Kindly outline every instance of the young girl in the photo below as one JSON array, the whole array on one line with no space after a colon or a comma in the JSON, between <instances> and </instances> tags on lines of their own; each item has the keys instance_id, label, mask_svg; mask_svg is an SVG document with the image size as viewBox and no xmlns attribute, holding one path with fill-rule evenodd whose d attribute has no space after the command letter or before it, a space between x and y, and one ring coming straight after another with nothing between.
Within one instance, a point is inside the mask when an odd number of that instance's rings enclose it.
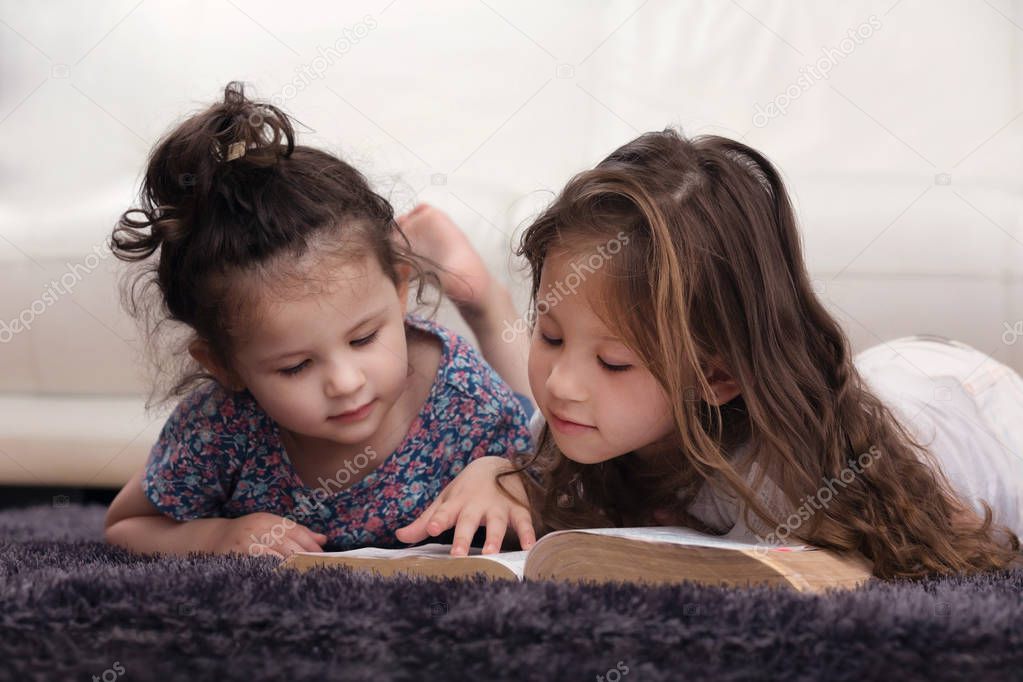
<instances>
[{"instance_id":1,"label":"young girl","mask_svg":"<svg viewBox=\"0 0 1023 682\"><path fill-rule=\"evenodd\" d=\"M292 123L278 108L246 99L242 86L230 83L221 102L183 122L154 148L145 176L141 209L126 211L112 235L112 250L123 261L154 261L127 290L132 314L151 322L142 312L159 309L161 320L185 324L189 362L166 397L183 396L167 420L145 466L125 486L107 511L106 540L143 552L233 551L282 555L298 550L319 551L323 546L392 545L394 529L412 520L466 464L484 455L505 456L530 449L527 417L513 391L464 339L428 319L405 312L410 279L417 280L416 301L422 302L426 272L396 223L390 203L372 191L359 171L326 152L295 144ZM493 288L472 295L511 308L510 298ZM140 298L139 282L158 287L158 301ZM495 325L482 314L468 319L483 327ZM426 239L424 250L450 258ZM500 360L504 351L491 339L491 351Z\"/></svg>"},{"instance_id":2,"label":"young girl","mask_svg":"<svg viewBox=\"0 0 1023 682\"><path fill-rule=\"evenodd\" d=\"M509 523L526 548L548 530L592 526L684 525L741 539L771 543L805 542L838 551L858 551L873 561L875 576L887 577L1002 568L1017 559L1023 516L1023 381L1014 372L965 345L935 337L900 338L852 358L845 335L814 294L805 268L794 214L777 170L758 151L716 135L687 139L670 130L642 135L570 181L558 198L524 233L519 251L531 265L534 315L528 377L539 412L534 423L539 442L535 457L517 470L495 457L473 462L413 524L397 532L408 543L455 526L454 553L462 553L479 524L487 524L487 552L498 550ZM522 506L528 496L535 518Z\"/></svg>"}]
</instances>

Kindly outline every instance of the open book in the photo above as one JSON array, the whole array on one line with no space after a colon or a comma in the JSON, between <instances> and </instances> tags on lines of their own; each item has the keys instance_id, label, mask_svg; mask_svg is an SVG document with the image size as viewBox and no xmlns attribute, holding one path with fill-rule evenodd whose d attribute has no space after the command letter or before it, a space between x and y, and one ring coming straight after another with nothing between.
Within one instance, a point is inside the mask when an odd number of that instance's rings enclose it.
<instances>
[{"instance_id":1,"label":"open book","mask_svg":"<svg viewBox=\"0 0 1023 682\"><path fill-rule=\"evenodd\" d=\"M302 571L321 566L345 566L386 576L401 574L431 577L467 577L479 574L498 579L558 580L600 582L626 581L653 584L677 583L687 580L700 583L742 586L763 584L789 586L799 591L815 592L831 587L853 587L870 579L872 565L863 555L842 555L805 545L778 546L738 542L680 527L644 527L640 528L598 528L549 532L529 550L483 555L474 547L468 557L450 557L450 545L429 544L403 549L363 548L340 552L296 552L277 568Z\"/></svg>"}]
</instances>

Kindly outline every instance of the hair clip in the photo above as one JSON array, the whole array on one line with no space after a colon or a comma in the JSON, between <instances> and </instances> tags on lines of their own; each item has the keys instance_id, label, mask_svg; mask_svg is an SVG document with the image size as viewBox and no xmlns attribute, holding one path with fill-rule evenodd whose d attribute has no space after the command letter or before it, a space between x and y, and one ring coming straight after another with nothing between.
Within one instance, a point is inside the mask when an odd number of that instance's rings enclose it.
<instances>
[{"instance_id":1,"label":"hair clip","mask_svg":"<svg viewBox=\"0 0 1023 682\"><path fill-rule=\"evenodd\" d=\"M228 146L226 158L225 160L229 162L237 158L243 157L246 153L247 150L245 141L237 141Z\"/></svg>"},{"instance_id":2,"label":"hair clip","mask_svg":"<svg viewBox=\"0 0 1023 682\"><path fill-rule=\"evenodd\" d=\"M215 141L212 146L212 154L218 163L228 162L245 156L247 149L246 143L243 140L229 144L226 148L226 154L223 146Z\"/></svg>"}]
</instances>

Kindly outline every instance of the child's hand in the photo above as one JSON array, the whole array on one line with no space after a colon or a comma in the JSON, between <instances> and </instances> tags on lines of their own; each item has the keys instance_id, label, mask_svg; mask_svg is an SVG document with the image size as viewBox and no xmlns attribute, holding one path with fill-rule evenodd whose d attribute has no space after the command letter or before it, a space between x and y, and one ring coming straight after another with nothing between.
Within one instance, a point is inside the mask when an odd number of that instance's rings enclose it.
<instances>
[{"instance_id":1,"label":"child's hand","mask_svg":"<svg viewBox=\"0 0 1023 682\"><path fill-rule=\"evenodd\" d=\"M228 520L212 539L214 552L237 552L257 556L275 556L282 559L297 551L319 552L327 541L327 536L313 531L291 519L264 512L259 512Z\"/></svg>"},{"instance_id":2,"label":"child's hand","mask_svg":"<svg viewBox=\"0 0 1023 682\"><path fill-rule=\"evenodd\" d=\"M414 252L431 259L447 270L438 273L445 294L459 307L463 314L478 316L483 314L495 287L492 278L483 261L465 235L445 212L426 204L419 204L410 212L397 218L397 223L408 238Z\"/></svg>"},{"instance_id":3,"label":"child's hand","mask_svg":"<svg viewBox=\"0 0 1023 682\"><path fill-rule=\"evenodd\" d=\"M429 536L436 536L455 525L455 531L451 555L467 555L470 543L482 520L488 529L483 554L499 552L510 521L523 549L527 549L535 543L535 534L527 504L527 494L519 476L506 476L501 479L503 485L521 504L514 504L498 487L496 476L499 472L515 468L508 460L501 457L488 456L474 460L456 477L415 521L395 532L399 540L406 543L417 543Z\"/></svg>"}]
</instances>

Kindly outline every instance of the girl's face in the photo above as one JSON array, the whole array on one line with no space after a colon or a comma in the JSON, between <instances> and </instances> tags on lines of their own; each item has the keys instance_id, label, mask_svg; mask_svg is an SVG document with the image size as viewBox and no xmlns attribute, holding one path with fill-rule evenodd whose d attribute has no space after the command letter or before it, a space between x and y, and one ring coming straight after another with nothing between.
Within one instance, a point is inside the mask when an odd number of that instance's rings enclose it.
<instances>
[{"instance_id":1,"label":"girl's face","mask_svg":"<svg viewBox=\"0 0 1023 682\"><path fill-rule=\"evenodd\" d=\"M397 288L373 257L369 257L343 265L329 264L329 258L321 263L314 275L329 282L323 291L313 292L295 300L269 302L235 357L238 375L266 412L284 428L303 436L348 445L362 444L377 432L385 416L402 394L407 384L407 349L404 322L407 284Z\"/></svg>"},{"instance_id":2,"label":"girl's face","mask_svg":"<svg viewBox=\"0 0 1023 682\"><path fill-rule=\"evenodd\" d=\"M571 268L572 261L568 256L551 254L545 259L537 299L537 318L533 333L528 365L531 390L561 452L576 463L594 464L634 451L642 457L662 450L676 429L667 395L635 354L596 315L588 301L600 295L599 270L583 277Z\"/></svg>"}]
</instances>

